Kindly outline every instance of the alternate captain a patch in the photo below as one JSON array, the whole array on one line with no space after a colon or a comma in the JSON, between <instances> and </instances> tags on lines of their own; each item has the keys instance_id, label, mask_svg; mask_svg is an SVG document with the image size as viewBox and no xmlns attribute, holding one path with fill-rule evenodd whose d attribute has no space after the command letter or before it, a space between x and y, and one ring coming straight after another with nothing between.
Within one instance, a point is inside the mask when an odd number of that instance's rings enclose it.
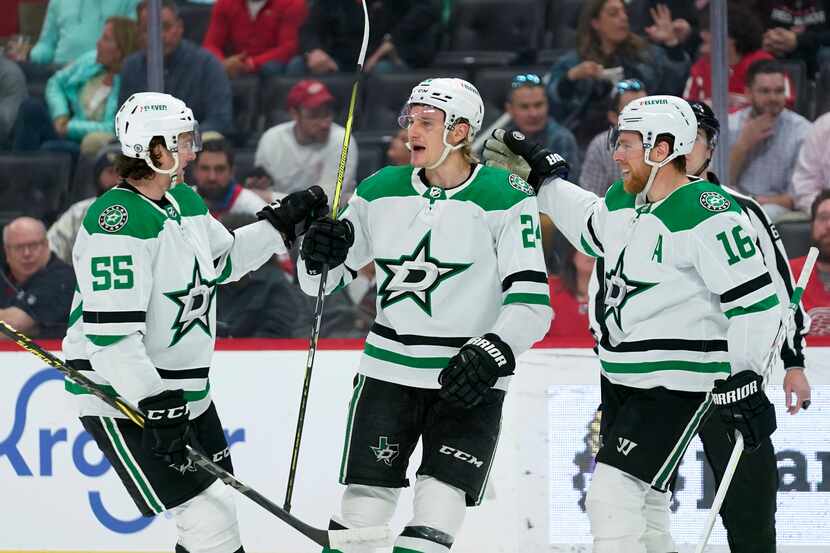
<instances>
[{"instance_id":1,"label":"alternate captain a patch","mask_svg":"<svg viewBox=\"0 0 830 553\"><path fill-rule=\"evenodd\" d=\"M523 179L519 176L513 173L510 173L508 181L510 186L524 193L529 196L534 196L535 193L532 187Z\"/></svg>"},{"instance_id":2,"label":"alternate captain a patch","mask_svg":"<svg viewBox=\"0 0 830 553\"><path fill-rule=\"evenodd\" d=\"M713 212L722 212L728 210L731 204L730 200L718 192L710 191L701 193L699 200L702 207Z\"/></svg>"},{"instance_id":3,"label":"alternate captain a patch","mask_svg":"<svg viewBox=\"0 0 830 553\"><path fill-rule=\"evenodd\" d=\"M116 204L105 209L100 215L98 219L99 226L105 231L110 233L114 233L120 230L127 224L128 218L128 212L124 206Z\"/></svg>"}]
</instances>

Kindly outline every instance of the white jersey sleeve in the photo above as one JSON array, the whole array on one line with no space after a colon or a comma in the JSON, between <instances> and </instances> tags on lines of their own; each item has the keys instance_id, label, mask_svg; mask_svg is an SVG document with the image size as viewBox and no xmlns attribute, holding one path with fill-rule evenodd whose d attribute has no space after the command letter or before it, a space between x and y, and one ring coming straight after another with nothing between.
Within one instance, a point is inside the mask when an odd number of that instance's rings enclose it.
<instances>
[{"instance_id":1,"label":"white jersey sleeve","mask_svg":"<svg viewBox=\"0 0 830 553\"><path fill-rule=\"evenodd\" d=\"M603 256L603 248L601 240L604 224L606 211L604 202L597 195L561 178L547 179L539 191L538 198L539 211L549 216L558 230L564 235L573 246L583 253L595 258Z\"/></svg>"},{"instance_id":2,"label":"white jersey sleeve","mask_svg":"<svg viewBox=\"0 0 830 553\"><path fill-rule=\"evenodd\" d=\"M218 275L217 282L221 284L236 281L247 273L260 267L265 263L275 254L281 254L287 251L281 234L269 223L263 220L240 227L231 232L217 220L208 214L205 217L211 250Z\"/></svg>"}]
</instances>

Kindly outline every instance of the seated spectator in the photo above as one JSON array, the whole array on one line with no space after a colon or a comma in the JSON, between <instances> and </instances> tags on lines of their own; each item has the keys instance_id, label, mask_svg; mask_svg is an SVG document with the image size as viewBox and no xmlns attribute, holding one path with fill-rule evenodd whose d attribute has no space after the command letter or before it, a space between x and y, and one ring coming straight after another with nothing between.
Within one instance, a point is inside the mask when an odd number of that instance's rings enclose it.
<instances>
[{"instance_id":1,"label":"seated spectator","mask_svg":"<svg viewBox=\"0 0 830 553\"><path fill-rule=\"evenodd\" d=\"M792 177L792 186L795 208L804 212L809 212L815 198L823 190L830 189L830 155L828 155L828 144L830 144L830 113L826 113L814 121L805 136L800 150Z\"/></svg>"},{"instance_id":2,"label":"seated spectator","mask_svg":"<svg viewBox=\"0 0 830 553\"><path fill-rule=\"evenodd\" d=\"M728 36L726 48L729 67L728 89L729 93L729 112L735 112L745 107L750 103L745 93L746 74L749 67L756 61L764 59L773 59L772 55L761 48L763 28L761 21L753 11L741 4L729 3L728 8L727 30ZM712 101L711 64L710 52L711 44L711 34L709 28L708 9L701 19L701 37L702 41L699 52L700 56L692 66L683 97L690 101L701 101L711 105ZM793 108L795 100L795 88L787 76L787 106Z\"/></svg>"},{"instance_id":3,"label":"seated spectator","mask_svg":"<svg viewBox=\"0 0 830 553\"><path fill-rule=\"evenodd\" d=\"M118 101L121 82L120 72L123 60L138 48L137 30L135 22L125 17L111 17L105 24L95 50L89 51L56 73L48 80L45 93L47 107L38 99L30 98L25 101L21 109L15 137L15 149L20 151L37 149L64 150L74 153L82 149L87 154L96 152L114 136L114 117L119 106Z\"/></svg>"},{"instance_id":4,"label":"seated spectator","mask_svg":"<svg viewBox=\"0 0 830 553\"><path fill-rule=\"evenodd\" d=\"M255 337L260 338L291 338L305 336L311 325L305 298L298 288L292 285L283 271L272 263L266 263L260 268L245 275L237 281L224 284L217 289L217 321L216 326L217 336L231 338ZM226 213L219 219L231 231L256 220L255 216L245 213Z\"/></svg>"},{"instance_id":5,"label":"seated spectator","mask_svg":"<svg viewBox=\"0 0 830 553\"><path fill-rule=\"evenodd\" d=\"M830 190L824 189L817 195L811 207L811 245L818 249L819 253L815 267L815 273L809 280L802 297L802 305L810 317L811 321L809 335L830 336ZM791 269L794 275L799 275L807 256L805 256L790 260Z\"/></svg>"},{"instance_id":6,"label":"seated spectator","mask_svg":"<svg viewBox=\"0 0 830 553\"><path fill-rule=\"evenodd\" d=\"M245 174L242 180L243 187L250 190L255 193L266 202L269 203L282 198L285 194L279 194L273 191L273 181L265 169L259 166L255 166Z\"/></svg>"},{"instance_id":7,"label":"seated spectator","mask_svg":"<svg viewBox=\"0 0 830 553\"><path fill-rule=\"evenodd\" d=\"M29 54L29 61L38 64L53 64L64 65L72 62L96 47L96 38L101 36L104 24L113 16L133 18L138 0L111 0L91 2L80 0L50 0L39 39Z\"/></svg>"},{"instance_id":8,"label":"seated spectator","mask_svg":"<svg viewBox=\"0 0 830 553\"><path fill-rule=\"evenodd\" d=\"M612 183L621 177L618 165L614 161L608 143L608 130L596 134L588 145L578 182L581 187L603 197ZM642 82L636 79L628 79L619 82L614 87L608 103L607 119L611 127L616 127L619 114L626 105L636 99L647 96L647 92Z\"/></svg>"},{"instance_id":9,"label":"seated spectator","mask_svg":"<svg viewBox=\"0 0 830 553\"><path fill-rule=\"evenodd\" d=\"M215 138L203 138L202 150L198 153L193 168L194 184L198 193L204 200L213 216L219 218L225 214L241 214L253 216L265 206L267 202L254 192L241 186L234 178L234 153L230 145L220 134Z\"/></svg>"},{"instance_id":10,"label":"seated spectator","mask_svg":"<svg viewBox=\"0 0 830 553\"><path fill-rule=\"evenodd\" d=\"M397 166L410 164L410 158L411 158L409 149L407 146L408 138L406 129L398 129L396 133L392 138L386 152L387 164Z\"/></svg>"},{"instance_id":11,"label":"seated spectator","mask_svg":"<svg viewBox=\"0 0 830 553\"><path fill-rule=\"evenodd\" d=\"M299 30L307 15L306 0L218 0L212 9L210 23L204 39L203 46L221 60L226 72L231 79L247 74L259 74L264 77L283 73L286 65L298 52Z\"/></svg>"},{"instance_id":12,"label":"seated spectator","mask_svg":"<svg viewBox=\"0 0 830 553\"><path fill-rule=\"evenodd\" d=\"M680 43L667 10L655 15L655 24L648 35L656 44L651 44L630 31L625 6L621 0L587 0L583 4L579 19L576 50L565 53L552 67L547 89L553 115L556 120L573 130L579 143L584 144L605 127L605 101L614 83L623 78L635 78L641 80L651 94L679 94L686 79L690 62Z\"/></svg>"},{"instance_id":13,"label":"seated spectator","mask_svg":"<svg viewBox=\"0 0 830 553\"><path fill-rule=\"evenodd\" d=\"M569 179L577 183L580 167L578 146L571 131L559 124L549 115L549 105L541 78L534 74L520 74L513 77L505 104L505 111L512 117L506 131L518 130L534 142L542 145L549 150L558 153L568 160L570 167Z\"/></svg>"},{"instance_id":14,"label":"seated spectator","mask_svg":"<svg viewBox=\"0 0 830 553\"><path fill-rule=\"evenodd\" d=\"M50 227L47 234L50 250L60 259L69 265L73 265L72 252L77 234L89 207L99 196L120 182L120 178L113 167L121 150L118 144L103 147L96 157L93 169L93 174L97 192L96 196L78 201L69 207Z\"/></svg>"},{"instance_id":15,"label":"seated spectator","mask_svg":"<svg viewBox=\"0 0 830 553\"><path fill-rule=\"evenodd\" d=\"M560 272L558 276L551 275L548 280L549 284L551 304L554 309L554 316L546 338L581 338L590 339L588 311L589 305L588 287L594 264L594 259L578 251L566 240L559 237L557 241L557 248L560 260L559 267Z\"/></svg>"},{"instance_id":16,"label":"seated spectator","mask_svg":"<svg viewBox=\"0 0 830 553\"><path fill-rule=\"evenodd\" d=\"M0 55L0 150L6 149L10 145L12 131L20 106L27 94L26 80L23 72L16 63Z\"/></svg>"},{"instance_id":17,"label":"seated spectator","mask_svg":"<svg viewBox=\"0 0 830 553\"><path fill-rule=\"evenodd\" d=\"M749 67L747 73L746 88L750 106L729 115L730 176L729 185L744 193L751 195L765 210L774 223L793 210L793 200L790 189L790 181L802 141L809 128L809 121L800 115L785 108L786 94L786 72L777 60L760 60Z\"/></svg>"},{"instance_id":18,"label":"seated spectator","mask_svg":"<svg viewBox=\"0 0 830 553\"><path fill-rule=\"evenodd\" d=\"M807 65L808 75L815 75L822 63L830 62L830 3L825 0L759 0L758 10L765 22L766 31L763 36L763 48L777 57L804 60Z\"/></svg>"},{"instance_id":19,"label":"seated spectator","mask_svg":"<svg viewBox=\"0 0 830 553\"><path fill-rule=\"evenodd\" d=\"M72 269L49 251L45 225L39 220L28 217L20 217L8 223L3 229L3 243L6 260L0 271L0 318L28 336L43 338L60 338L66 333L75 281Z\"/></svg>"},{"instance_id":20,"label":"seated spectator","mask_svg":"<svg viewBox=\"0 0 830 553\"><path fill-rule=\"evenodd\" d=\"M329 198L333 198L339 162L345 131L343 127L333 123L333 109L334 97L322 82L314 80L302 80L293 86L286 99L286 107L293 120L268 129L260 138L255 155L255 165L263 167L272 177L275 191L286 194L315 185L322 186ZM356 186L355 178L358 161L358 147L353 139L350 143L342 194L345 201Z\"/></svg>"},{"instance_id":21,"label":"seated spectator","mask_svg":"<svg viewBox=\"0 0 830 553\"><path fill-rule=\"evenodd\" d=\"M441 24L441 10L438 0L378 0L368 3L369 16L371 23L370 36L364 70L382 72L427 67L436 55ZM290 62L287 72L293 74L322 74L340 71L349 72L356 70L357 55L361 47L363 31L363 12L360 3L338 0L318 0L312 5L309 17L301 29L300 36L300 54Z\"/></svg>"},{"instance_id":22,"label":"seated spectator","mask_svg":"<svg viewBox=\"0 0 830 553\"><path fill-rule=\"evenodd\" d=\"M225 133L232 131L232 96L230 82L220 61L207 50L183 38L184 26L176 4L173 0L162 0L161 19L164 66L164 92L181 99L191 108L203 132L210 130ZM148 18L147 0L143 0L137 8L140 39L145 48L126 59L121 73L122 81L118 104L122 104L131 94L148 90L147 73L147 55L146 51Z\"/></svg>"},{"instance_id":23,"label":"seated spectator","mask_svg":"<svg viewBox=\"0 0 830 553\"><path fill-rule=\"evenodd\" d=\"M676 35L686 52L694 58L697 52L700 41L700 23L702 12L709 9L708 5L701 6L701 2L690 2L686 0L630 0L625 2L631 30L636 34L645 35L656 30L655 21L664 19L666 12L670 19Z\"/></svg>"}]
</instances>

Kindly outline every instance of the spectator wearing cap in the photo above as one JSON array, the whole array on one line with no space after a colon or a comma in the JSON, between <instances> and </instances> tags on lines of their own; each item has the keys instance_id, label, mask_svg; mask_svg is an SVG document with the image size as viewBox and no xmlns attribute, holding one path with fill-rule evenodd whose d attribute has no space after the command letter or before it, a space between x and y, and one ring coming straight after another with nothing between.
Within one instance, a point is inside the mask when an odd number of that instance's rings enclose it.
<instances>
[{"instance_id":1,"label":"spectator wearing cap","mask_svg":"<svg viewBox=\"0 0 830 553\"><path fill-rule=\"evenodd\" d=\"M289 60L298 54L299 30L308 13L305 0L217 0L212 9L210 23L202 45L221 60L226 72L231 79L247 74L257 73L264 77L282 73Z\"/></svg>"},{"instance_id":2,"label":"spectator wearing cap","mask_svg":"<svg viewBox=\"0 0 830 553\"><path fill-rule=\"evenodd\" d=\"M603 197L613 182L621 178L620 171L611 154L608 144L607 131L603 131L594 136L587 148L581 173L578 182L581 187ZM636 79L622 80L614 86L608 104L607 119L612 127L616 127L619 115L624 107L634 100L646 96L647 92L642 82Z\"/></svg>"},{"instance_id":3,"label":"spectator wearing cap","mask_svg":"<svg viewBox=\"0 0 830 553\"><path fill-rule=\"evenodd\" d=\"M371 26L366 61L363 69L367 72L383 72L425 67L431 63L437 52L441 28L441 8L439 0L376 0L368 3L368 9ZM287 72L294 74L321 74L340 71L348 72L356 70L357 54L361 47L363 32L363 11L359 2L338 0L317 0L311 7L310 15L300 31L300 54L290 62Z\"/></svg>"},{"instance_id":4,"label":"spectator wearing cap","mask_svg":"<svg viewBox=\"0 0 830 553\"><path fill-rule=\"evenodd\" d=\"M513 77L505 104L505 111L511 116L511 121L507 128L508 131L518 130L532 141L543 146L550 151L558 153L568 160L570 167L569 179L576 182L580 172L579 150L572 132L555 121L549 114L549 106L543 82L537 74L520 74Z\"/></svg>"},{"instance_id":5,"label":"spectator wearing cap","mask_svg":"<svg viewBox=\"0 0 830 553\"><path fill-rule=\"evenodd\" d=\"M192 110L202 131L213 130L224 133L232 131L232 96L230 82L221 62L207 50L183 38L184 25L174 0L161 0L161 31L164 62L164 92L183 100ZM122 79L119 106L132 94L148 90L147 73L147 54L146 50L148 19L147 0L143 0L137 8L140 38L145 49L134 54L125 60L121 75Z\"/></svg>"},{"instance_id":6,"label":"spectator wearing cap","mask_svg":"<svg viewBox=\"0 0 830 553\"><path fill-rule=\"evenodd\" d=\"M202 148L193 165L193 177L197 192L205 200L210 212L214 217L219 218L225 214L241 214L253 216L265 206L266 202L259 195L237 183L234 177L234 153L229 143L221 137L203 140Z\"/></svg>"},{"instance_id":7,"label":"spectator wearing cap","mask_svg":"<svg viewBox=\"0 0 830 553\"><path fill-rule=\"evenodd\" d=\"M808 120L785 107L786 97L786 71L778 60L760 60L751 65L747 73L746 88L750 106L729 115L730 186L753 197L764 209L774 223L788 215L793 208L793 200L791 192L791 179L801 145L810 125Z\"/></svg>"},{"instance_id":8,"label":"spectator wearing cap","mask_svg":"<svg viewBox=\"0 0 830 553\"><path fill-rule=\"evenodd\" d=\"M77 234L89 207L99 196L119 183L120 179L114 168L114 164L120 152L120 147L117 143L103 147L95 159L93 170L94 180L97 193L94 197L83 199L71 205L49 228L47 235L50 250L60 259L69 265L73 264L72 251Z\"/></svg>"},{"instance_id":9,"label":"spectator wearing cap","mask_svg":"<svg viewBox=\"0 0 830 553\"><path fill-rule=\"evenodd\" d=\"M811 206L811 246L815 246L819 252L815 267L816 273L808 282L802 297L803 307L811 318L810 335L817 335L830 336L830 190L822 190L815 198ZM793 274L799 275L806 260L805 256L790 260L790 264Z\"/></svg>"},{"instance_id":10,"label":"spectator wearing cap","mask_svg":"<svg viewBox=\"0 0 830 553\"><path fill-rule=\"evenodd\" d=\"M745 108L749 103L745 90L746 76L748 69L754 62L765 59L774 59L770 53L761 49L763 26L758 16L746 6L738 3L729 3L727 25L727 59L729 67L728 95L729 101L729 113ZM709 29L709 13L707 9L701 15L701 41L698 60L692 65L683 96L688 101L701 101L711 105L712 101L711 62L710 54L711 48L711 33ZM787 106L792 107L795 101L795 88L787 76Z\"/></svg>"},{"instance_id":11,"label":"spectator wearing cap","mask_svg":"<svg viewBox=\"0 0 830 553\"><path fill-rule=\"evenodd\" d=\"M268 129L262 136L258 144L255 156L255 165L263 167L271 176L276 192L286 194L318 184L324 189L329 198L333 197L345 129L333 122L334 97L326 86L320 81L307 79L299 81L290 90L286 100L286 107L293 120ZM356 185L355 178L358 159L358 149L355 142L350 142L342 193L347 198Z\"/></svg>"},{"instance_id":12,"label":"spectator wearing cap","mask_svg":"<svg viewBox=\"0 0 830 553\"><path fill-rule=\"evenodd\" d=\"M20 217L8 223L3 229L2 235L6 261L0 267L0 318L27 335L42 338L57 338L65 335L75 282L72 268L50 252L44 224L39 220L28 217Z\"/></svg>"},{"instance_id":13,"label":"spectator wearing cap","mask_svg":"<svg viewBox=\"0 0 830 553\"><path fill-rule=\"evenodd\" d=\"M798 155L795 169L792 175L792 189L796 209L805 212L809 212L813 202L819 193L830 188L830 158L827 147L830 142L830 113L826 113L814 121L807 132Z\"/></svg>"}]
</instances>

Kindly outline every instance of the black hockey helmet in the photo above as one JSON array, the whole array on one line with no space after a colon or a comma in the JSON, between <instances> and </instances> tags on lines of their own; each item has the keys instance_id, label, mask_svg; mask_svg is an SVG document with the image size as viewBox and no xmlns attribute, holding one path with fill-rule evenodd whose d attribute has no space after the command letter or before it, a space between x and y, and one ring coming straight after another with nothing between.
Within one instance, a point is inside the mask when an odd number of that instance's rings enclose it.
<instances>
[{"instance_id":1,"label":"black hockey helmet","mask_svg":"<svg viewBox=\"0 0 830 553\"><path fill-rule=\"evenodd\" d=\"M719 122L710 106L704 102L698 101L690 101L689 103L696 117L699 128L703 129L707 136L711 149L716 146L719 134L720 128Z\"/></svg>"}]
</instances>

